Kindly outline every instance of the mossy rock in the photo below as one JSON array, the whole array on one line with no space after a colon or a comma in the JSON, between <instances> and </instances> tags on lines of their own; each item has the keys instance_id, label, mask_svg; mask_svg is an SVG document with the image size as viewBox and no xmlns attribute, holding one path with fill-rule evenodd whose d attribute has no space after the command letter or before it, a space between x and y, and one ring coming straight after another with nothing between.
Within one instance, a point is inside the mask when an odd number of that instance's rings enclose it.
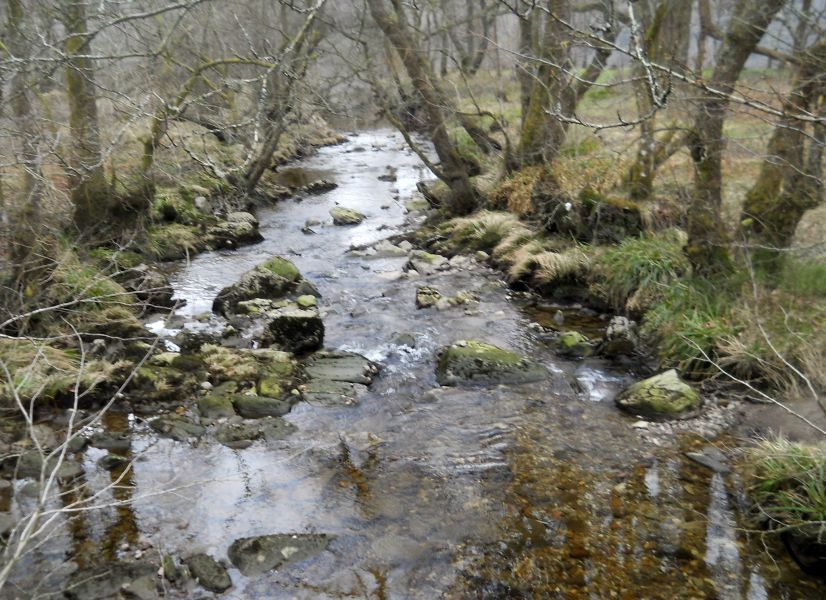
<instances>
[{"instance_id":1,"label":"mossy rock","mask_svg":"<svg viewBox=\"0 0 826 600\"><path fill-rule=\"evenodd\" d=\"M167 437L174 440L182 442L186 442L199 439L206 433L206 429L202 426L192 422L181 416L177 415L165 415L148 422L151 429L163 437Z\"/></svg>"},{"instance_id":2,"label":"mossy rock","mask_svg":"<svg viewBox=\"0 0 826 600\"><path fill-rule=\"evenodd\" d=\"M548 378L548 372L543 366L523 356L487 343L475 341L459 341L452 345L441 349L438 355L436 369L437 382L441 385L493 385L503 383L515 384L540 381Z\"/></svg>"},{"instance_id":3,"label":"mossy rock","mask_svg":"<svg viewBox=\"0 0 826 600\"><path fill-rule=\"evenodd\" d=\"M580 224L581 230L577 233L583 241L596 244L617 243L628 237L638 236L644 229L641 209L635 202L620 197L604 195L599 193L590 186L586 186L580 194Z\"/></svg>"},{"instance_id":4,"label":"mossy rock","mask_svg":"<svg viewBox=\"0 0 826 600\"><path fill-rule=\"evenodd\" d=\"M295 298L295 303L302 309L309 309L314 308L318 306L318 301L316 297L312 295L303 295Z\"/></svg>"},{"instance_id":5,"label":"mossy rock","mask_svg":"<svg viewBox=\"0 0 826 600\"><path fill-rule=\"evenodd\" d=\"M267 417L279 417L288 413L291 408L291 402L287 399L274 398L240 394L236 394L229 398L234 406L238 414L245 418L252 419L257 419Z\"/></svg>"},{"instance_id":6,"label":"mossy rock","mask_svg":"<svg viewBox=\"0 0 826 600\"><path fill-rule=\"evenodd\" d=\"M442 297L442 294L435 288L428 286L424 286L417 288L415 305L420 309L429 308L435 306Z\"/></svg>"},{"instance_id":7,"label":"mossy rock","mask_svg":"<svg viewBox=\"0 0 826 600\"><path fill-rule=\"evenodd\" d=\"M185 372L173 367L159 366L150 364L138 369L128 389L128 393L133 399L143 401L172 402L181 402L194 395L197 385L195 377L190 373Z\"/></svg>"},{"instance_id":8,"label":"mossy rock","mask_svg":"<svg viewBox=\"0 0 826 600\"><path fill-rule=\"evenodd\" d=\"M196 554L185 561L190 572L200 585L211 592L217 593L221 593L232 587L232 581L229 574L224 566L213 558L205 554Z\"/></svg>"},{"instance_id":9,"label":"mossy rock","mask_svg":"<svg viewBox=\"0 0 826 600\"><path fill-rule=\"evenodd\" d=\"M334 225L356 225L361 223L366 217L366 216L355 210L343 207L335 207L329 210L331 216L332 216Z\"/></svg>"},{"instance_id":10,"label":"mossy rock","mask_svg":"<svg viewBox=\"0 0 826 600\"><path fill-rule=\"evenodd\" d=\"M633 414L655 420L687 418L695 415L701 406L701 399L698 393L690 386L681 380L676 370L672 369L631 385L621 392L615 399L616 404L622 409Z\"/></svg>"},{"instance_id":11,"label":"mossy rock","mask_svg":"<svg viewBox=\"0 0 826 600\"><path fill-rule=\"evenodd\" d=\"M580 359L589 356L593 350L592 344L586 336L577 331L565 331L560 334L556 342L556 349L559 354L571 358Z\"/></svg>"},{"instance_id":12,"label":"mossy rock","mask_svg":"<svg viewBox=\"0 0 826 600\"><path fill-rule=\"evenodd\" d=\"M229 558L233 565L243 574L248 577L261 575L267 572L293 562L303 561L324 550L333 538L325 534L277 534L237 539L231 544L227 552Z\"/></svg>"},{"instance_id":13,"label":"mossy rock","mask_svg":"<svg viewBox=\"0 0 826 600\"><path fill-rule=\"evenodd\" d=\"M275 300L283 298L296 290L301 279L301 275L298 269L291 261L281 257L275 257L259 265L244 274L238 282L226 287L220 291L213 303L213 311L226 315L236 312L240 302L256 299L264 299Z\"/></svg>"},{"instance_id":14,"label":"mossy rock","mask_svg":"<svg viewBox=\"0 0 826 600\"><path fill-rule=\"evenodd\" d=\"M184 225L176 223L165 225L158 225L151 228L147 233L147 247L149 252L159 260L164 261L180 260L204 251L208 248L207 240L198 227Z\"/></svg>"},{"instance_id":15,"label":"mossy rock","mask_svg":"<svg viewBox=\"0 0 826 600\"><path fill-rule=\"evenodd\" d=\"M202 417L209 419L215 419L235 416L235 412L233 403L231 399L225 395L212 393L198 400L198 409Z\"/></svg>"}]
</instances>

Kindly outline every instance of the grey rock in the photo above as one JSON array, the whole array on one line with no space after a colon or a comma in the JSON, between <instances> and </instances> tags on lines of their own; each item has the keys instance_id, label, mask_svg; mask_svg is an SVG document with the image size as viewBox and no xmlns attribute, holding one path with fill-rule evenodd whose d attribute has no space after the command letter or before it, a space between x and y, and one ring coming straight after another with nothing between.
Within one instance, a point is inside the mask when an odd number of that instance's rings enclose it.
<instances>
[{"instance_id":1,"label":"grey rock","mask_svg":"<svg viewBox=\"0 0 826 600\"><path fill-rule=\"evenodd\" d=\"M636 330L636 323L623 316L616 316L611 319L601 342L597 350L599 354L612 358L631 355L636 352L639 342Z\"/></svg>"},{"instance_id":2,"label":"grey rock","mask_svg":"<svg viewBox=\"0 0 826 600\"><path fill-rule=\"evenodd\" d=\"M267 314L269 320L265 340L268 344L276 347L281 350L297 354L311 352L322 348L325 330L323 322L317 310L303 310L294 305L294 307L286 307Z\"/></svg>"}]
</instances>

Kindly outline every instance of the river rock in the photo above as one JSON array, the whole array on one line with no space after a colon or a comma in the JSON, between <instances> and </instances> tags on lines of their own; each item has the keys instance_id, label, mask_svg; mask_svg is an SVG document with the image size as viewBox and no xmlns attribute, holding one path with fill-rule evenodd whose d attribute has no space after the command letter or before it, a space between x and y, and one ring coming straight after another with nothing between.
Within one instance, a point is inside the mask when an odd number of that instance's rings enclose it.
<instances>
[{"instance_id":1,"label":"river rock","mask_svg":"<svg viewBox=\"0 0 826 600\"><path fill-rule=\"evenodd\" d=\"M216 419L235 416L235 412L232 401L226 396L219 393L212 393L198 400L198 409L202 417L208 419Z\"/></svg>"},{"instance_id":2,"label":"river rock","mask_svg":"<svg viewBox=\"0 0 826 600\"><path fill-rule=\"evenodd\" d=\"M149 426L157 433L163 437L167 437L174 440L182 442L187 442L194 439L198 439L204 435L206 430L203 426L191 422L179 415L164 415L149 422Z\"/></svg>"},{"instance_id":3,"label":"river rock","mask_svg":"<svg viewBox=\"0 0 826 600\"><path fill-rule=\"evenodd\" d=\"M303 295L296 298L295 302L298 306L300 308L305 310L318 307L318 302L317 298L313 295Z\"/></svg>"},{"instance_id":4,"label":"river rock","mask_svg":"<svg viewBox=\"0 0 826 600\"><path fill-rule=\"evenodd\" d=\"M333 219L333 223L340 226L347 225L353 225L360 224L366 217L365 215L355 210L343 207L333 207L329 212Z\"/></svg>"},{"instance_id":5,"label":"river rock","mask_svg":"<svg viewBox=\"0 0 826 600\"><path fill-rule=\"evenodd\" d=\"M230 397L232 403L239 415L245 418L252 419L257 419L267 417L276 417L285 415L290 411L291 407L290 401L281 399L259 396L237 394Z\"/></svg>"},{"instance_id":6,"label":"river rock","mask_svg":"<svg viewBox=\"0 0 826 600\"><path fill-rule=\"evenodd\" d=\"M373 381L379 370L378 365L358 354L342 352L319 352L308 358L304 364L304 370L309 380L301 387L304 399L310 403L327 406L356 404L359 397Z\"/></svg>"},{"instance_id":7,"label":"river rock","mask_svg":"<svg viewBox=\"0 0 826 600\"><path fill-rule=\"evenodd\" d=\"M576 331L565 331L559 335L556 341L556 351L561 355L571 358L580 359L590 355L592 351L592 347L587 337Z\"/></svg>"},{"instance_id":8,"label":"river rock","mask_svg":"<svg viewBox=\"0 0 826 600\"><path fill-rule=\"evenodd\" d=\"M435 306L442 297L442 294L435 288L428 286L422 286L417 288L416 295L416 307L420 309L429 308Z\"/></svg>"},{"instance_id":9,"label":"river rock","mask_svg":"<svg viewBox=\"0 0 826 600\"><path fill-rule=\"evenodd\" d=\"M826 542L824 538L822 526L814 523L783 532L782 538L790 553L804 572L810 576L823 578L826 571Z\"/></svg>"},{"instance_id":10,"label":"river rock","mask_svg":"<svg viewBox=\"0 0 826 600\"><path fill-rule=\"evenodd\" d=\"M209 555L203 554L197 554L184 561L193 577L196 579L201 586L210 591L217 593L222 593L232 586L232 582L226 568L220 563Z\"/></svg>"},{"instance_id":11,"label":"river rock","mask_svg":"<svg viewBox=\"0 0 826 600\"><path fill-rule=\"evenodd\" d=\"M639 341L636 331L636 323L623 316L616 316L611 319L600 344L597 351L600 354L612 358L627 356L635 353L638 347Z\"/></svg>"},{"instance_id":12,"label":"river rock","mask_svg":"<svg viewBox=\"0 0 826 600\"><path fill-rule=\"evenodd\" d=\"M324 550L333 538L325 534L275 534L270 535L242 538L237 540L231 544L228 550L228 556L233 565L244 575L248 577L260 575L290 563L303 561Z\"/></svg>"},{"instance_id":13,"label":"river rock","mask_svg":"<svg viewBox=\"0 0 826 600\"><path fill-rule=\"evenodd\" d=\"M94 433L89 439L89 444L94 447L110 451L121 452L128 451L131 447L131 437L128 433L105 431Z\"/></svg>"},{"instance_id":14,"label":"river rock","mask_svg":"<svg viewBox=\"0 0 826 600\"><path fill-rule=\"evenodd\" d=\"M267 332L264 341L284 351L296 354L301 354L314 351L323 347L325 328L318 311L314 309L304 310L294 304L267 314L268 321Z\"/></svg>"},{"instance_id":15,"label":"river rock","mask_svg":"<svg viewBox=\"0 0 826 600\"><path fill-rule=\"evenodd\" d=\"M226 316L235 312L239 302L258 298L273 299L283 298L295 290L301 280L301 274L292 262L282 257L275 257L257 266L244 274L238 282L222 289L213 302L213 311Z\"/></svg>"},{"instance_id":16,"label":"river rock","mask_svg":"<svg viewBox=\"0 0 826 600\"><path fill-rule=\"evenodd\" d=\"M299 192L309 195L317 195L331 191L339 187L336 183L325 179L321 179L310 183L298 189Z\"/></svg>"},{"instance_id":17,"label":"river rock","mask_svg":"<svg viewBox=\"0 0 826 600\"><path fill-rule=\"evenodd\" d=\"M439 270L448 264L448 259L443 256L418 250L416 250L411 253L409 261L405 266L405 271L413 270L422 275L429 275Z\"/></svg>"},{"instance_id":18,"label":"river rock","mask_svg":"<svg viewBox=\"0 0 826 600\"><path fill-rule=\"evenodd\" d=\"M213 247L222 248L235 248L241 245L261 242L264 238L259 232L257 219L251 214L247 212L233 212L228 215L226 221L222 221L209 228L207 232L211 239Z\"/></svg>"},{"instance_id":19,"label":"river rock","mask_svg":"<svg viewBox=\"0 0 826 600\"><path fill-rule=\"evenodd\" d=\"M10 514L6 512L0 512L0 539L6 539L9 535L12 530L17 524L17 520Z\"/></svg>"},{"instance_id":20,"label":"river rock","mask_svg":"<svg viewBox=\"0 0 826 600\"><path fill-rule=\"evenodd\" d=\"M133 293L136 299L146 305L147 309L169 308L174 304L173 300L174 290L171 285L168 275L156 267L142 264L127 270L117 277L118 282L128 291Z\"/></svg>"},{"instance_id":21,"label":"river rock","mask_svg":"<svg viewBox=\"0 0 826 600\"><path fill-rule=\"evenodd\" d=\"M479 384L484 385L493 385L503 383L515 384L539 381L548 378L548 372L543 366L523 356L483 342L462 340L438 351L436 370L436 378L440 385L458 386Z\"/></svg>"},{"instance_id":22,"label":"river rock","mask_svg":"<svg viewBox=\"0 0 826 600\"><path fill-rule=\"evenodd\" d=\"M615 399L616 404L622 409L633 414L652 419L688 418L696 413L701 403L701 399L698 393L690 386L681 380L676 370L672 369L636 383L623 390Z\"/></svg>"},{"instance_id":23,"label":"river rock","mask_svg":"<svg viewBox=\"0 0 826 600\"><path fill-rule=\"evenodd\" d=\"M280 440L297 431L297 427L284 419L275 417L267 417L254 422L234 423L227 423L218 428L216 432L216 438L221 444L234 449L244 449L252 445L254 441L262 439L271 442Z\"/></svg>"},{"instance_id":24,"label":"river rock","mask_svg":"<svg viewBox=\"0 0 826 600\"><path fill-rule=\"evenodd\" d=\"M114 471L128 464L130 459L114 454L107 454L98 461L98 465L103 469L107 471Z\"/></svg>"}]
</instances>

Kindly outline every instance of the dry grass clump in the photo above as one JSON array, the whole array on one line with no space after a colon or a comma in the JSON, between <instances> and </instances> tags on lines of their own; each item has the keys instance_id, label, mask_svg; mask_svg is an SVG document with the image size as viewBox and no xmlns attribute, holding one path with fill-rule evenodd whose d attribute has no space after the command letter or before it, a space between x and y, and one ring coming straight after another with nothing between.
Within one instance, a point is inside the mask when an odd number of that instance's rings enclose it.
<instances>
[{"instance_id":1,"label":"dry grass clump","mask_svg":"<svg viewBox=\"0 0 826 600\"><path fill-rule=\"evenodd\" d=\"M515 214L505 212L481 211L470 216L451 220L447 225L450 237L450 244L457 252L482 250L490 253L495 252L497 247L505 241L511 239L521 239L535 235L529 228L522 223Z\"/></svg>"}]
</instances>

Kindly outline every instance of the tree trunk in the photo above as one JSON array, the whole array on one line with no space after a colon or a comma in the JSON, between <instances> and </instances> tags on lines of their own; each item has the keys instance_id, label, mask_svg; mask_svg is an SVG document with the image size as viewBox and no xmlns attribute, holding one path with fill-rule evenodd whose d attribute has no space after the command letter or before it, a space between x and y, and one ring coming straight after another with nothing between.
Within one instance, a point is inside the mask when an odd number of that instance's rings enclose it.
<instances>
[{"instance_id":1,"label":"tree trunk","mask_svg":"<svg viewBox=\"0 0 826 600\"><path fill-rule=\"evenodd\" d=\"M43 191L38 129L31 106L30 81L26 67L22 66L12 74L10 88L10 101L14 118L20 129L20 146L18 162L22 169L22 183L19 201L15 203L13 213L10 220L10 257L12 265L12 278L19 283L26 270L26 263L34 248L37 236L36 229L40 222L40 207ZM8 0L8 31L7 36L9 53L17 59L26 55L26 45L24 31L25 12L21 0Z\"/></svg>"},{"instance_id":2,"label":"tree trunk","mask_svg":"<svg viewBox=\"0 0 826 600\"><path fill-rule=\"evenodd\" d=\"M74 223L81 231L109 225L108 219L114 214L115 204L105 179L100 139L95 78L92 60L88 56L90 52L85 5L83 1L64 0L63 19L67 37L65 42L67 95L69 107L70 145L71 149L69 158L71 194L74 205Z\"/></svg>"},{"instance_id":3,"label":"tree trunk","mask_svg":"<svg viewBox=\"0 0 826 600\"><path fill-rule=\"evenodd\" d=\"M826 90L826 40L821 40L799 54L799 65L792 91L784 101L783 111L787 116L780 120L768 144L767 157L762 166L759 177L747 195L744 205L741 220L744 225L744 232L754 246L753 256L762 264L771 270L778 266L781 250L789 246L797 225L804 212L819 203L821 191L822 146L817 143L818 131L812 132L808 160L804 150L809 137L805 124L794 119L793 114L817 113L822 110L823 95Z\"/></svg>"},{"instance_id":4,"label":"tree trunk","mask_svg":"<svg viewBox=\"0 0 826 600\"><path fill-rule=\"evenodd\" d=\"M440 93L428 68L428 64L408 29L401 4L394 3L395 12L391 13L387 11L383 0L366 0L372 17L398 53L414 87L423 100L430 136L441 163L436 175L448 185L451 191L447 209L453 214L468 214L476 208L478 201L477 194L470 180L467 165L449 137L446 122L442 107L446 106L446 99Z\"/></svg>"},{"instance_id":5,"label":"tree trunk","mask_svg":"<svg viewBox=\"0 0 826 600\"><path fill-rule=\"evenodd\" d=\"M524 117L520 140L520 159L524 166L551 162L556 155L565 135L564 125L549 114L552 100L557 100L567 77L563 69L571 69L566 31L556 19L549 15L545 19L545 29L540 51L541 62L533 79L527 110ZM567 21L570 16L570 4L565 0L549 0L549 11Z\"/></svg>"},{"instance_id":6,"label":"tree trunk","mask_svg":"<svg viewBox=\"0 0 826 600\"><path fill-rule=\"evenodd\" d=\"M715 67L709 86L720 93L707 92L700 98L690 144L695 169L693 196L688 209L688 237L687 254L695 272L700 275L712 275L730 270L727 229L722 220L721 208L722 198L722 175L721 162L724 149L723 127L729 102L727 95L732 92L746 62L776 14L784 4L784 0L767 0L757 3L750 0L738 0L732 15L730 24L717 54Z\"/></svg>"}]
</instances>

